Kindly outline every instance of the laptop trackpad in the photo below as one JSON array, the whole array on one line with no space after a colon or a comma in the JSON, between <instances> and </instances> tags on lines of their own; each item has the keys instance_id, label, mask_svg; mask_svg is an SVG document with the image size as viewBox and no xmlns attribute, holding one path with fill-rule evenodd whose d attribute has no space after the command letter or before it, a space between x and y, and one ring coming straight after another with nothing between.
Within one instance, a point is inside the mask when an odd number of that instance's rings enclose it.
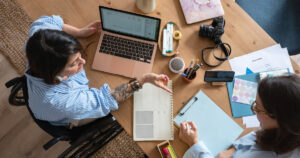
<instances>
[{"instance_id":1,"label":"laptop trackpad","mask_svg":"<svg viewBox=\"0 0 300 158\"><path fill-rule=\"evenodd\" d=\"M111 65L110 69L112 73L114 73L126 76L132 76L134 69L134 61L129 60L118 57L114 57L111 61Z\"/></svg>"}]
</instances>

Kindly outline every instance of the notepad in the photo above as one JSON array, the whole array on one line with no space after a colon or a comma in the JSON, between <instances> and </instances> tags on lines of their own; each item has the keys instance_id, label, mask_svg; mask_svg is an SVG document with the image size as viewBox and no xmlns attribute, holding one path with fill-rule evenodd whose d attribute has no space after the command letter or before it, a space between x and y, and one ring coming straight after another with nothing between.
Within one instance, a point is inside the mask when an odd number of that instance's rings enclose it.
<instances>
[{"instance_id":1,"label":"notepad","mask_svg":"<svg viewBox=\"0 0 300 158\"><path fill-rule=\"evenodd\" d=\"M174 119L175 123L179 126L181 122L188 121L193 121L198 128L198 139L204 142L204 143L214 156L215 156L220 152L227 149L242 132L244 130L240 126L221 109L207 96L200 90L194 97L198 98L196 102L193 98L189 101ZM180 115L183 111L185 115Z\"/></svg>"},{"instance_id":2,"label":"notepad","mask_svg":"<svg viewBox=\"0 0 300 158\"><path fill-rule=\"evenodd\" d=\"M141 141L162 140L174 140L173 121L173 98L172 94L166 91L151 84L147 83L144 84L142 89L134 93L134 107L133 130L133 139L136 141ZM169 81L168 88L172 90L172 81Z\"/></svg>"},{"instance_id":3,"label":"notepad","mask_svg":"<svg viewBox=\"0 0 300 158\"><path fill-rule=\"evenodd\" d=\"M233 102L236 102L251 105L256 98L257 90L257 86L259 85L255 82L253 82L237 78L234 79L234 84L233 93L231 98Z\"/></svg>"},{"instance_id":4,"label":"notepad","mask_svg":"<svg viewBox=\"0 0 300 158\"><path fill-rule=\"evenodd\" d=\"M240 103L232 101L232 99L231 99L233 94L234 80L231 82L227 82L227 86L228 94L230 102L232 114L234 118L238 117L249 116L254 115L252 111L251 110L251 106L247 104ZM251 74L235 76L234 78L242 79L244 80L258 83L259 79L259 74L257 73L253 73Z\"/></svg>"}]
</instances>

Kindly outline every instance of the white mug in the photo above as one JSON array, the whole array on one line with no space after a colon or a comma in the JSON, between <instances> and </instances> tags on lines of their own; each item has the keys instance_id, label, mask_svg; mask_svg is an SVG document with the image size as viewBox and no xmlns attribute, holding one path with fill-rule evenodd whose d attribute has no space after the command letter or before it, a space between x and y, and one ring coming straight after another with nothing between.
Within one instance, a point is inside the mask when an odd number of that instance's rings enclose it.
<instances>
[{"instance_id":1,"label":"white mug","mask_svg":"<svg viewBox=\"0 0 300 158\"><path fill-rule=\"evenodd\" d=\"M155 0L136 0L136 4L137 8L138 8L145 13L149 13L153 11L155 8Z\"/></svg>"}]
</instances>

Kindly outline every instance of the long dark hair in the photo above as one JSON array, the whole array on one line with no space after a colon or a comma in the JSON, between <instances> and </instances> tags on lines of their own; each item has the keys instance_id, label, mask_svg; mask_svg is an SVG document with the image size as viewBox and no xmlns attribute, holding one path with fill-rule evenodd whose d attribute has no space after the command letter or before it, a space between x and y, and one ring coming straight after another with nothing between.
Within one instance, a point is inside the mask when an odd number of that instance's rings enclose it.
<instances>
[{"instance_id":1,"label":"long dark hair","mask_svg":"<svg viewBox=\"0 0 300 158\"><path fill-rule=\"evenodd\" d=\"M32 36L29 39L26 46L26 53L30 68L30 72L35 76L44 79L45 83L50 84L56 84L60 82L56 78L57 74L63 70L67 63L68 59L70 55L78 53L78 52L83 53L82 45L72 36L68 34L63 31L46 29L47 30L39 30Z\"/></svg>"},{"instance_id":2,"label":"long dark hair","mask_svg":"<svg viewBox=\"0 0 300 158\"><path fill-rule=\"evenodd\" d=\"M262 102L263 106L269 114L271 114L278 123L279 127L275 129L269 129L261 130L257 131L256 136L257 137L256 142L262 150L266 150L273 151L279 154L285 153L291 151L300 146L300 78L295 75L291 75L287 76L273 77L263 79L259 84L258 90L258 94Z\"/></svg>"}]
</instances>

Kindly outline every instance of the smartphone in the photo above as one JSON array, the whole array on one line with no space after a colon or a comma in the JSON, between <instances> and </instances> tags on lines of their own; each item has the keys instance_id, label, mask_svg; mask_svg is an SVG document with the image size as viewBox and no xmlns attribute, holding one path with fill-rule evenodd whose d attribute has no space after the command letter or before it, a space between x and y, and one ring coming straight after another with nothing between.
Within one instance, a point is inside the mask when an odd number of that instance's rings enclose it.
<instances>
[{"instance_id":1,"label":"smartphone","mask_svg":"<svg viewBox=\"0 0 300 158\"><path fill-rule=\"evenodd\" d=\"M215 71L207 70L206 72L205 70L204 81L207 82L231 82L233 80L235 72L233 71Z\"/></svg>"}]
</instances>

